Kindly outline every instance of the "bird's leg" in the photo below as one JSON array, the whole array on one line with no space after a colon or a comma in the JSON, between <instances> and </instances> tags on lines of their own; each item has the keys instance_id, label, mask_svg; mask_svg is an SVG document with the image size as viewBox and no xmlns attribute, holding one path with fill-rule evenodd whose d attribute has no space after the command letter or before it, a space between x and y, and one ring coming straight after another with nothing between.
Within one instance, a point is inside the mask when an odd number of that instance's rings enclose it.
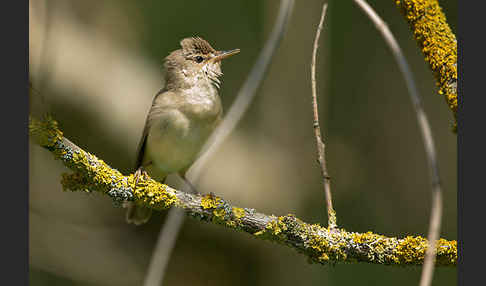
<instances>
[{"instance_id":1,"label":"bird's leg","mask_svg":"<svg viewBox=\"0 0 486 286\"><path fill-rule=\"evenodd\" d=\"M144 166L140 166L134 174L135 184L136 185L138 184L140 177L144 176L142 177L145 179L149 178L149 176L146 171L145 172Z\"/></svg>"},{"instance_id":2,"label":"bird's leg","mask_svg":"<svg viewBox=\"0 0 486 286\"><path fill-rule=\"evenodd\" d=\"M142 171L144 171L142 166L140 166L134 174L135 184L135 186L138 185L139 178L141 177L142 173Z\"/></svg>"}]
</instances>

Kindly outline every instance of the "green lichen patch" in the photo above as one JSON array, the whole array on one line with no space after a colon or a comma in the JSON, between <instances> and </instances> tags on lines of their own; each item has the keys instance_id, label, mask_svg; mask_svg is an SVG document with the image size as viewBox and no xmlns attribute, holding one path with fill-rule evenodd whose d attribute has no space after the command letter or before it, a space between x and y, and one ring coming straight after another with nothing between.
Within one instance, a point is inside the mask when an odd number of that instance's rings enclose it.
<instances>
[{"instance_id":1,"label":"green lichen patch","mask_svg":"<svg viewBox=\"0 0 486 286\"><path fill-rule=\"evenodd\" d=\"M309 248L313 250L309 262L327 263L331 259L329 253L331 252L330 241L325 237L317 235L314 231L317 226L318 225L314 225L307 231L305 243L305 247Z\"/></svg>"},{"instance_id":2,"label":"green lichen patch","mask_svg":"<svg viewBox=\"0 0 486 286\"><path fill-rule=\"evenodd\" d=\"M428 242L425 238L418 236L417 237L407 236L399 241L399 243L395 250L395 254L397 259L399 263L404 264L418 264L422 263L425 256L425 253L428 246Z\"/></svg>"},{"instance_id":3,"label":"green lichen patch","mask_svg":"<svg viewBox=\"0 0 486 286\"><path fill-rule=\"evenodd\" d=\"M264 229L254 233L254 235L262 239L268 239L274 241L286 241L287 238L286 233L289 229L289 226L286 221L286 216L278 216L280 217L271 216L271 220L266 224Z\"/></svg>"},{"instance_id":4,"label":"green lichen patch","mask_svg":"<svg viewBox=\"0 0 486 286\"><path fill-rule=\"evenodd\" d=\"M119 171L108 166L104 161L99 159L94 155L85 152L79 151L81 152L73 152L71 161L67 163L92 180L95 185L101 186L112 185L115 187L121 187L123 183L123 175ZM127 184L125 181L125 187Z\"/></svg>"},{"instance_id":5,"label":"green lichen patch","mask_svg":"<svg viewBox=\"0 0 486 286\"><path fill-rule=\"evenodd\" d=\"M389 238L369 231L365 233L351 233L349 234L351 238L350 244L356 249L360 249L362 253L359 253L359 256L365 257L368 261L381 264L391 264L399 262L392 254L392 250L397 244L397 240L394 238Z\"/></svg>"},{"instance_id":6,"label":"green lichen patch","mask_svg":"<svg viewBox=\"0 0 486 286\"><path fill-rule=\"evenodd\" d=\"M221 198L217 197L212 194L208 194L201 198L201 208L204 210L211 210L210 220L215 223L227 226L234 229L241 230L242 223L242 219L246 213L244 209L236 207L233 207Z\"/></svg>"},{"instance_id":7,"label":"green lichen patch","mask_svg":"<svg viewBox=\"0 0 486 286\"><path fill-rule=\"evenodd\" d=\"M454 241L449 241L441 238L437 242L436 250L437 250L436 264L439 265L455 265L457 262L458 257L457 256L457 241L453 240Z\"/></svg>"},{"instance_id":8,"label":"green lichen patch","mask_svg":"<svg viewBox=\"0 0 486 286\"><path fill-rule=\"evenodd\" d=\"M46 115L43 120L38 120L32 117L29 118L29 133L32 139L38 144L43 147L50 148L54 147L63 137L63 133L59 129L57 121L53 119L50 115Z\"/></svg>"},{"instance_id":9,"label":"green lichen patch","mask_svg":"<svg viewBox=\"0 0 486 286\"><path fill-rule=\"evenodd\" d=\"M327 264L359 262L368 262L386 265L422 265L428 241L420 236L414 237L408 236L402 239L376 234L372 232L360 233L347 232L343 229L331 228L325 228L317 224L308 225L291 215L280 217L272 217L263 230L254 233L257 237L290 245L298 251L305 254L311 263ZM456 242L442 239L437 242L437 265L455 265L457 260L457 253Z\"/></svg>"},{"instance_id":10,"label":"green lichen patch","mask_svg":"<svg viewBox=\"0 0 486 286\"><path fill-rule=\"evenodd\" d=\"M215 223L227 225L229 227L235 227L236 225L237 224L233 221L229 219L227 219L227 213L224 208L219 208L212 211L213 217L212 219Z\"/></svg>"},{"instance_id":11,"label":"green lichen patch","mask_svg":"<svg viewBox=\"0 0 486 286\"><path fill-rule=\"evenodd\" d=\"M347 241L346 233L342 230L336 229L331 230L315 224L306 229L306 235L305 233L306 241L305 245L316 252L309 256L313 258L312 262L327 263L346 262L348 258L347 247L348 246Z\"/></svg>"},{"instance_id":12,"label":"green lichen patch","mask_svg":"<svg viewBox=\"0 0 486 286\"><path fill-rule=\"evenodd\" d=\"M134 189L133 194L134 200L139 204L158 210L166 209L178 203L179 203L177 197L174 193L168 191L168 185L161 184L150 178L140 178L135 187L135 181L134 176L132 173L128 178L128 182L132 185Z\"/></svg>"},{"instance_id":13,"label":"green lichen patch","mask_svg":"<svg viewBox=\"0 0 486 286\"><path fill-rule=\"evenodd\" d=\"M398 241L398 245L395 249L394 255L400 264L412 264L419 265L423 263L426 251L429 245L428 241L424 238L419 236L414 237L408 236ZM457 241L448 241L444 239L439 239L436 244L436 264L443 266L447 265L451 266L457 264Z\"/></svg>"},{"instance_id":14,"label":"green lichen patch","mask_svg":"<svg viewBox=\"0 0 486 286\"><path fill-rule=\"evenodd\" d=\"M266 226L266 230L267 230L274 236L280 236L284 235L288 228L284 221L285 219L286 218L281 216L274 220L270 221ZM281 237L284 238L286 237Z\"/></svg>"},{"instance_id":15,"label":"green lichen patch","mask_svg":"<svg viewBox=\"0 0 486 286\"><path fill-rule=\"evenodd\" d=\"M337 233L329 230L317 224L309 225L300 220L290 213L289 215L285 216L274 217L268 222L263 230L254 233L257 237L293 246L299 252L303 253L309 257L309 262L325 263L337 261L345 261L347 257L345 250L345 243Z\"/></svg>"},{"instance_id":16,"label":"green lichen patch","mask_svg":"<svg viewBox=\"0 0 486 286\"><path fill-rule=\"evenodd\" d=\"M244 217L246 213L244 209L243 208L233 207L232 210L233 214L236 219L240 219Z\"/></svg>"}]
</instances>

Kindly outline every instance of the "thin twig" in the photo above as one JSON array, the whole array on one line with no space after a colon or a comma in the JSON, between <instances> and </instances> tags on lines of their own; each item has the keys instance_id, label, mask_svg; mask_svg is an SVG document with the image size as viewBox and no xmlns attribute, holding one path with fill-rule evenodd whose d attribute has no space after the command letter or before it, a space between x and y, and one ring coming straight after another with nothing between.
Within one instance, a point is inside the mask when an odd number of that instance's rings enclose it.
<instances>
[{"instance_id":1,"label":"thin twig","mask_svg":"<svg viewBox=\"0 0 486 286\"><path fill-rule=\"evenodd\" d=\"M173 250L184 221L184 210L177 208L171 208L168 212L165 222L160 231L155 248L154 249L144 282L144 286L158 285L162 285L163 280L170 257Z\"/></svg>"},{"instance_id":2,"label":"thin twig","mask_svg":"<svg viewBox=\"0 0 486 286\"><path fill-rule=\"evenodd\" d=\"M185 219L183 210L178 208L171 208L168 212L165 222L159 233L157 241L154 250L153 250L151 259L144 282L144 286L158 285L162 285L164 277L172 252ZM184 182L185 184L183 188L184 192L188 193L197 194L196 190L190 182L186 178L180 177Z\"/></svg>"},{"instance_id":3,"label":"thin twig","mask_svg":"<svg viewBox=\"0 0 486 286\"><path fill-rule=\"evenodd\" d=\"M330 178L327 171L325 155L325 145L322 139L319 121L317 98L316 79L316 71L315 71L318 43L321 31L322 30L327 8L327 3L324 3L320 20L315 36L312 55L311 72L312 96L313 115L314 119L313 124L317 147L318 157L318 161L321 167L321 174L323 178L323 182L328 216L328 226L332 229L337 228L337 220L335 212L332 205L332 201L330 185Z\"/></svg>"},{"instance_id":4,"label":"thin twig","mask_svg":"<svg viewBox=\"0 0 486 286\"><path fill-rule=\"evenodd\" d=\"M208 160L222 143L234 129L248 108L254 97L257 89L261 83L268 68L269 64L275 53L287 28L290 16L292 11L294 0L281 0L280 9L273 30L245 82L238 93L234 102L228 112L223 121L208 140L203 149L202 154L189 170L187 174L188 181L194 184L199 178L204 166ZM162 285L166 268L170 258L171 253L184 220L184 212L178 208L171 208L163 227L159 234L158 241L151 260L144 284L146 286L157 286ZM190 192L190 188L187 183L183 189L186 192Z\"/></svg>"},{"instance_id":5,"label":"thin twig","mask_svg":"<svg viewBox=\"0 0 486 286\"><path fill-rule=\"evenodd\" d=\"M215 131L206 143L201 156L189 170L188 175L192 182L198 179L201 170L205 164L235 127L246 111L256 94L256 91L260 84L269 66L269 64L287 29L295 0L282 0L280 5L279 12L272 31L255 64L242 87L239 91L235 100L225 117L225 119Z\"/></svg>"},{"instance_id":6,"label":"thin twig","mask_svg":"<svg viewBox=\"0 0 486 286\"><path fill-rule=\"evenodd\" d=\"M406 60L396 40L386 24L368 4L363 0L353 0L371 20L382 35L391 50L394 57L404 77L417 117L419 127L421 131L428 164L430 172L432 191L432 205L428 236L429 246L426 252L420 283L420 286L426 286L431 284L435 262L436 242L439 237L442 214L442 193L436 151L430 126L426 115L410 69Z\"/></svg>"}]
</instances>

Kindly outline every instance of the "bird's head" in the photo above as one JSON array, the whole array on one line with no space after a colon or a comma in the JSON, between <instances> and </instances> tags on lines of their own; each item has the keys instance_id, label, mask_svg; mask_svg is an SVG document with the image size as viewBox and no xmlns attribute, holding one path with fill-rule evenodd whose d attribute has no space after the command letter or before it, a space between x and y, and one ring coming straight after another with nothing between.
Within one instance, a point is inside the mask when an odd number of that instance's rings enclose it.
<instances>
[{"instance_id":1,"label":"bird's head","mask_svg":"<svg viewBox=\"0 0 486 286\"><path fill-rule=\"evenodd\" d=\"M166 78L168 87L172 86L174 88L189 88L203 81L208 81L219 87L220 82L218 78L222 75L221 66L221 60L227 58L240 52L239 49L224 51L217 51L205 40L199 37L184 38L180 43L181 49L175 50L166 57L165 62L165 66L167 71Z\"/></svg>"}]
</instances>

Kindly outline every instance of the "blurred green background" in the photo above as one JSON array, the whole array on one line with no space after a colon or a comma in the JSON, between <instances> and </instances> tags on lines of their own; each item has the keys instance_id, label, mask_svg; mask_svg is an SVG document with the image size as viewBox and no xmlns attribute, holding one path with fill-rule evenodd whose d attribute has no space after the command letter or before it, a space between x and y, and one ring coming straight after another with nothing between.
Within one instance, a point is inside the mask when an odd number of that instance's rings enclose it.
<instances>
[{"instance_id":1,"label":"blurred green background","mask_svg":"<svg viewBox=\"0 0 486 286\"><path fill-rule=\"evenodd\" d=\"M227 111L245 79L272 27L278 11L279 1L242 0L238 1L114 1L45 1L29 1L29 73L34 86L41 94L31 98L31 114L51 112L58 121L66 137L126 174L132 172L136 148L152 98L163 85L162 62L171 50L177 49L182 38L196 35L205 38L217 49L241 48L241 53L223 63L224 78L220 94ZM427 235L431 199L428 172L422 141L405 84L391 54L374 26L351 1L329 1L328 15L320 43L317 71L320 115L339 226L355 232L373 231L388 236ZM310 69L312 45L323 1L296 1L288 30L252 105L235 131L210 160L197 186L200 192L214 192L235 205L254 208L267 214L284 215L291 212L307 222L326 225L327 219L312 127ZM60 191L60 174L68 171L45 150L30 144L30 208L29 223L30 285L141 285L151 252L166 213L156 213L147 225L136 227L125 223L123 209L113 207L109 199L100 195ZM309 264L305 257L290 249L218 226L187 219L169 265L165 285L390 285L417 285L422 271L419 267L396 267L362 264L327 266ZM457 199L456 136L451 131L453 117L442 96L438 95L434 79L393 0L369 2L388 24L408 59L428 114L438 151L444 195L444 207L441 237L457 240ZM437 268L432 285L456 285L456 268ZM456 31L458 1L440 1L452 30ZM178 188L180 181L173 179L168 183Z\"/></svg>"}]
</instances>

